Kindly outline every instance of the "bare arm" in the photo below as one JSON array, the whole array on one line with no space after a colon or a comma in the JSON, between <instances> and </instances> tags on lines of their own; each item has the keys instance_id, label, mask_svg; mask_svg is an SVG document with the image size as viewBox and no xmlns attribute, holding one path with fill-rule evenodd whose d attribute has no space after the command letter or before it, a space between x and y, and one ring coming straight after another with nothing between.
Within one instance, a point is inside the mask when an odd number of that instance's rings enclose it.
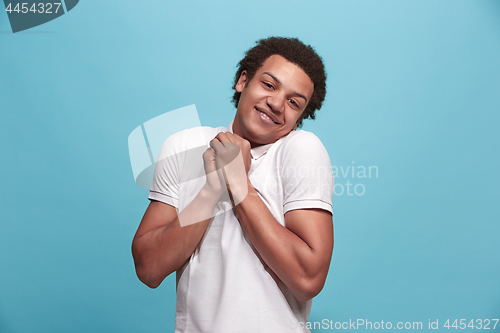
<instances>
[{"instance_id":1,"label":"bare arm","mask_svg":"<svg viewBox=\"0 0 500 333\"><path fill-rule=\"evenodd\" d=\"M137 276L143 283L152 288L157 288L167 276L181 268L197 247L207 228L213 208L217 203L222 193L222 187L216 172L211 150L207 150L203 156L207 178L207 182L190 204L178 216L176 208L167 204L156 201L151 202L145 213L132 242L132 250Z\"/></svg>"},{"instance_id":2,"label":"bare arm","mask_svg":"<svg viewBox=\"0 0 500 333\"><path fill-rule=\"evenodd\" d=\"M235 208L242 227L247 233L257 251L264 261L292 292L298 300L303 301L309 300L318 294L323 287L328 271L333 249L333 228L332 217L329 212L319 209L305 209L289 211L285 215L285 227L280 224L272 215L249 182L249 195Z\"/></svg>"},{"instance_id":3,"label":"bare arm","mask_svg":"<svg viewBox=\"0 0 500 333\"><path fill-rule=\"evenodd\" d=\"M241 226L245 230L263 261L292 292L298 300L303 301L309 300L318 294L323 287L328 271L333 249L333 221L330 212L320 209L304 209L288 211L285 215L285 226L281 225L273 216L259 196L248 178L248 169L241 171L241 165L234 168L225 168L228 180L228 190L239 204L235 206L236 213ZM250 148L247 141L236 135L229 133L219 133L211 143L217 153L216 160L223 159L228 150L226 147L229 142L239 146L244 160L248 160ZM245 187L245 191L240 190Z\"/></svg>"}]
</instances>

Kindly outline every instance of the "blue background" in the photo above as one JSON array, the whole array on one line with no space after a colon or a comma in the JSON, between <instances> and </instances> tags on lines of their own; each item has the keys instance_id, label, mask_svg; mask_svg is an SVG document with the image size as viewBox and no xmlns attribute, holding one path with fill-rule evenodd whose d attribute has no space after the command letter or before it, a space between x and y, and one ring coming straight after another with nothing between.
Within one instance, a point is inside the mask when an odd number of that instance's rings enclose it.
<instances>
[{"instance_id":1,"label":"blue background","mask_svg":"<svg viewBox=\"0 0 500 333\"><path fill-rule=\"evenodd\" d=\"M134 184L126 137L136 127L159 114L195 103L203 126L227 125L234 115L231 87L236 64L255 40L272 35L295 36L314 46L325 62L329 74L327 99L315 122L307 121L304 127L321 137L334 166L378 166L378 177L365 178L337 175L336 184L363 183L364 195L335 195L335 249L327 284L313 303L310 321L332 320L341 322L361 318L376 322L421 321L426 331L429 319L438 320L441 331L445 320L500 318L499 174L500 76L500 0L410 1L388 0L330 1L257 1L236 3L232 1L107 1L85 0L64 16L25 32L12 34L6 12L0 13L0 189L0 332L172 332L174 327L175 277L168 277L158 289L152 291L136 279L130 248L132 237L148 204L147 191Z\"/></svg>"}]
</instances>

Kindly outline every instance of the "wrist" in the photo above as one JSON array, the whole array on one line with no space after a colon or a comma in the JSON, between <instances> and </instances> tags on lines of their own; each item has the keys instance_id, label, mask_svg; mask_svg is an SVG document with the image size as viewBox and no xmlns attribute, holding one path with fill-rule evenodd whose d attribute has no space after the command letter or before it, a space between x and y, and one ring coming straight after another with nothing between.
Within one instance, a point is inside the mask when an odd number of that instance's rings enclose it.
<instances>
[{"instance_id":1,"label":"wrist","mask_svg":"<svg viewBox=\"0 0 500 333\"><path fill-rule=\"evenodd\" d=\"M232 196L234 201L234 205L237 205L243 201L244 201L247 196L253 192L251 191L255 192L255 190L252 185L248 177L245 177L245 179L240 179L240 181L239 182L235 182L230 186L228 186L228 191L231 195Z\"/></svg>"},{"instance_id":2,"label":"wrist","mask_svg":"<svg viewBox=\"0 0 500 333\"><path fill-rule=\"evenodd\" d=\"M200 191L198 195L204 202L208 202L213 204L214 205L217 203L224 192L224 188L219 189L215 189L211 186L209 184L205 183L205 184Z\"/></svg>"}]
</instances>

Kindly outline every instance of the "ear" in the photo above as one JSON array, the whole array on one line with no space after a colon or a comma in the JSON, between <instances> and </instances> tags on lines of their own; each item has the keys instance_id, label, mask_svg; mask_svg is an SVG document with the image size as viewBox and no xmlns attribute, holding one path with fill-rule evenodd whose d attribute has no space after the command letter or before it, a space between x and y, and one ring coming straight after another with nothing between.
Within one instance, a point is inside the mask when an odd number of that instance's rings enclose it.
<instances>
[{"instance_id":1,"label":"ear","mask_svg":"<svg viewBox=\"0 0 500 333\"><path fill-rule=\"evenodd\" d=\"M240 93L243 91L246 86L248 79L247 72L245 69L241 74L236 85L235 86L235 90Z\"/></svg>"}]
</instances>

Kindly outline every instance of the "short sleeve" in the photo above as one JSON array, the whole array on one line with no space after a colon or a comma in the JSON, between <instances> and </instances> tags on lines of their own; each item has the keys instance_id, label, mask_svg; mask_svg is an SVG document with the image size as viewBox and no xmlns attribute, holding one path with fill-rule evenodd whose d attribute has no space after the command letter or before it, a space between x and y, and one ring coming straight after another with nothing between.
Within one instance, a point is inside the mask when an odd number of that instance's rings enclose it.
<instances>
[{"instance_id":1,"label":"short sleeve","mask_svg":"<svg viewBox=\"0 0 500 333\"><path fill-rule=\"evenodd\" d=\"M329 212L333 215L333 208L332 204L334 184L333 175L329 156L325 148L317 136L310 132L300 130L295 132L293 136L289 136L282 146L283 152L281 161L282 165L283 189L284 194L283 209L284 213L292 210L299 209L316 208L325 210Z\"/></svg>"},{"instance_id":2,"label":"short sleeve","mask_svg":"<svg viewBox=\"0 0 500 333\"><path fill-rule=\"evenodd\" d=\"M205 182L205 174L203 164L203 154L208 146L208 142L223 128L196 127L181 131L171 136L163 143L155 165L153 179L148 198L168 204L175 207L180 211L195 197Z\"/></svg>"},{"instance_id":3,"label":"short sleeve","mask_svg":"<svg viewBox=\"0 0 500 333\"><path fill-rule=\"evenodd\" d=\"M174 134L165 141L162 146L155 165L153 179L148 199L162 202L178 208L179 190L179 171L181 168L181 161L180 156L177 151L179 146L179 135Z\"/></svg>"}]
</instances>

